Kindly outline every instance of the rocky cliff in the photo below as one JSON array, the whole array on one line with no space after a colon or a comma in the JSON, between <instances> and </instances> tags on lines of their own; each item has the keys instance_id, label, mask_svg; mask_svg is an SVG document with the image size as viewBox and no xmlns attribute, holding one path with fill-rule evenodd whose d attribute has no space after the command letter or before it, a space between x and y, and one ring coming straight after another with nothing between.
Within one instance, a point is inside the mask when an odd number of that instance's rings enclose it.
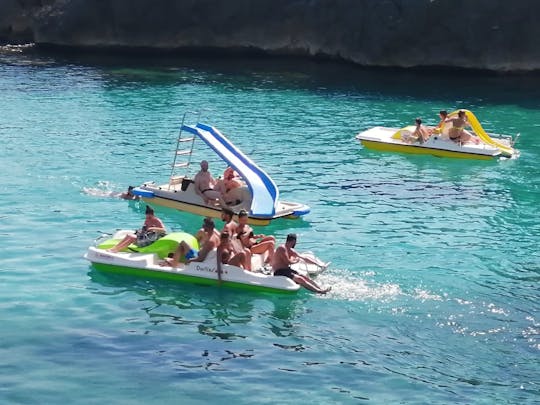
<instances>
[{"instance_id":1,"label":"rocky cliff","mask_svg":"<svg viewBox=\"0 0 540 405\"><path fill-rule=\"evenodd\" d=\"M181 51L260 52L288 55L320 56L341 59L366 66L391 66L395 67L438 66L511 71L540 70L540 46L536 43L540 37L540 1L536 0L397 0L97 0L0 0L0 42L17 42L32 41L36 44L95 49L112 48L136 50Z\"/></svg>"}]
</instances>

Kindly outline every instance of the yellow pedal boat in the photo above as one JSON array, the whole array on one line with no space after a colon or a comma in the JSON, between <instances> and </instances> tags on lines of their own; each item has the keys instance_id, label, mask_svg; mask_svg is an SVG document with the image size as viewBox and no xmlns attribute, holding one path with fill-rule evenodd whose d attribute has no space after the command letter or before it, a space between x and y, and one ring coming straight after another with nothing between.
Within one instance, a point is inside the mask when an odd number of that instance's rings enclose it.
<instances>
[{"instance_id":1,"label":"yellow pedal boat","mask_svg":"<svg viewBox=\"0 0 540 405\"><path fill-rule=\"evenodd\" d=\"M400 129L396 128L388 128L379 126L371 128L356 135L356 139L360 141L363 146L370 149L385 151L419 154L425 154L444 157L487 160L497 158L515 158L519 157L519 151L513 147L519 136L519 134L514 137L508 136L497 137L485 131L474 114L464 109L469 123L472 129L472 134L480 139L478 145L472 142L460 143L450 139L445 128L441 132L432 134L425 142L420 142L412 136L415 130L415 126L408 126ZM458 114L457 110L449 114L449 118Z\"/></svg>"}]
</instances>

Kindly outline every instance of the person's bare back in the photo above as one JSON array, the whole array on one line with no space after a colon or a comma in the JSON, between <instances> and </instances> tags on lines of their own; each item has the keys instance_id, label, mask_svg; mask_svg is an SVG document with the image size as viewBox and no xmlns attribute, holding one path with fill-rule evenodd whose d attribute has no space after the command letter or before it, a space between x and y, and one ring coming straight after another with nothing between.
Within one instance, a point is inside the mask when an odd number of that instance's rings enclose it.
<instances>
[{"instance_id":1,"label":"person's bare back","mask_svg":"<svg viewBox=\"0 0 540 405\"><path fill-rule=\"evenodd\" d=\"M286 248L285 245L281 245L276 248L271 264L274 271L281 269L288 268L292 263Z\"/></svg>"}]
</instances>

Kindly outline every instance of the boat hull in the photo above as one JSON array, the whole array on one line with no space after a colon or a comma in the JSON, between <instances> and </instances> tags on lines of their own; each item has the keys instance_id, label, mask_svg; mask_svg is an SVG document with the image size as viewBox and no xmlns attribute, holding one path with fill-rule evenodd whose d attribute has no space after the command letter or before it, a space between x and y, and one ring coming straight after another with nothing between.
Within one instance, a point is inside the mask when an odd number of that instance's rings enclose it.
<instances>
[{"instance_id":1,"label":"boat hull","mask_svg":"<svg viewBox=\"0 0 540 405\"><path fill-rule=\"evenodd\" d=\"M440 157L480 160L492 160L497 156L491 155L478 154L467 152L460 152L442 149L423 147L416 145L408 145L366 140L360 140L361 144L368 149L382 151L415 154L430 155Z\"/></svg>"},{"instance_id":2,"label":"boat hull","mask_svg":"<svg viewBox=\"0 0 540 405\"><path fill-rule=\"evenodd\" d=\"M148 204L162 206L198 215L216 218L221 218L222 209L219 205L205 204L203 200L195 193L193 183L188 181L188 187L182 186L180 181L178 184L172 184L157 185L152 182L145 183L134 190L134 193L140 196L142 200ZM256 216L250 213L250 200L248 199L228 207L237 213L242 209L248 212L248 224L263 226L267 225L273 220L281 218L290 219L297 219L306 214L310 211L309 207L303 204L281 201L277 202L277 208L273 216Z\"/></svg>"},{"instance_id":3,"label":"boat hull","mask_svg":"<svg viewBox=\"0 0 540 405\"><path fill-rule=\"evenodd\" d=\"M160 272L156 271L117 265L92 262L92 266L97 270L108 273L118 274L148 279L157 279L169 281L201 285L220 286L260 292L266 292L286 294L293 294L297 292L299 288L279 288L262 285L258 285L240 282L236 282L227 280L220 281L216 278L207 278L186 274L179 272L175 273L169 272Z\"/></svg>"},{"instance_id":4,"label":"boat hull","mask_svg":"<svg viewBox=\"0 0 540 405\"><path fill-rule=\"evenodd\" d=\"M227 265L222 265L221 281L218 276L217 263L215 253L203 262L194 262L187 264L182 263L177 267L164 266L160 265L158 256L154 254L126 253L112 253L96 247L90 247L84 256L97 270L114 273L146 278L154 278L172 281L192 283L206 285L216 285L250 290L283 293L295 293L301 288L298 284L286 277L269 275L261 273L251 272L235 266Z\"/></svg>"}]
</instances>

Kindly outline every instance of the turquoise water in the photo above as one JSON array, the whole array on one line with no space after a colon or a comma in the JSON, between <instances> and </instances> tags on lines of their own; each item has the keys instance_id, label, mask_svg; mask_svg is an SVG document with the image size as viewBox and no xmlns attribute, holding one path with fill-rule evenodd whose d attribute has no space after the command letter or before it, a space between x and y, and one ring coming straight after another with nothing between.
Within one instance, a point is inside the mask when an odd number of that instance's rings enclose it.
<instances>
[{"instance_id":1,"label":"turquoise water","mask_svg":"<svg viewBox=\"0 0 540 405\"><path fill-rule=\"evenodd\" d=\"M540 403L539 235L540 169L540 78L490 76L426 72L367 71L331 63L274 60L89 58L3 52L0 58L0 165L2 172L0 300L1 337L0 402L14 404L58 403L103 404L158 403L162 404L245 403L476 403ZM144 206L112 197L130 184L167 179L177 131L183 112L204 109L201 120L217 127L275 178L283 199L304 202L313 208L304 221L279 221L264 229L281 240L291 231L299 234L298 250L312 250L333 265L318 281L334 288L326 297L303 292L291 297L114 276L96 272L81 256L101 233L141 225ZM520 159L491 162L466 161L375 152L360 148L353 135L374 125L400 126L420 116L433 125L439 108L473 110L489 131L520 135ZM195 232L201 218L157 207L157 213L171 229ZM194 159L208 158L215 175L225 167L200 143Z\"/></svg>"}]
</instances>

